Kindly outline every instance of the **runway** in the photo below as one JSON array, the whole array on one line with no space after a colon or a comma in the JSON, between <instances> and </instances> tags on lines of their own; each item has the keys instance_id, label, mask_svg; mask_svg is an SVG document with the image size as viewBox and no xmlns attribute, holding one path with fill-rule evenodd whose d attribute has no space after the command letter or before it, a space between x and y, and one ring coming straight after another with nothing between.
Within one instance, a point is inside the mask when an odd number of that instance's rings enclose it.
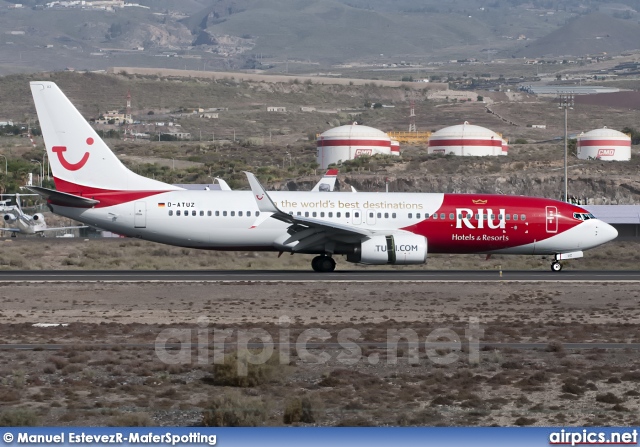
<instances>
[{"instance_id":1,"label":"runway","mask_svg":"<svg viewBox=\"0 0 640 447\"><path fill-rule=\"evenodd\" d=\"M599 282L640 282L640 271L593 271L583 270L555 272L548 271L524 271L504 270L500 272L496 270L486 271L470 270L466 271L396 270L338 271L331 273L316 273L312 271L232 270L146 271L127 271L109 270L101 271L83 270L19 271L0 271L0 283L5 282L166 282L179 283L202 282L361 282L481 282L574 282L578 283Z\"/></svg>"},{"instance_id":2,"label":"runway","mask_svg":"<svg viewBox=\"0 0 640 447\"><path fill-rule=\"evenodd\" d=\"M224 344L220 343L212 343L208 345L193 343L167 343L163 344L147 343L84 343L64 344L48 343L26 344L0 344L0 350L54 351L72 348L76 349L80 348L91 351L100 350L124 349L139 350L153 350L157 349L168 350L213 348L236 347L235 343L228 342ZM640 343L609 343L596 342L592 343L563 343L562 348L568 350L612 349L617 350L623 349L640 350ZM488 342L486 343L479 343L478 348L484 351L507 349L534 350L544 350L548 348L548 343ZM333 342L305 342L304 349L317 350L346 349L345 345ZM434 343L421 343L419 347L427 349L443 349L460 350L460 343L436 342ZM388 349L389 345L385 342L359 341L355 345L366 348ZM285 344L277 343L270 343L276 348L297 346L295 342ZM264 345L260 343L249 343L245 346L250 349L262 349ZM392 344L401 348L409 346L405 341Z\"/></svg>"}]
</instances>

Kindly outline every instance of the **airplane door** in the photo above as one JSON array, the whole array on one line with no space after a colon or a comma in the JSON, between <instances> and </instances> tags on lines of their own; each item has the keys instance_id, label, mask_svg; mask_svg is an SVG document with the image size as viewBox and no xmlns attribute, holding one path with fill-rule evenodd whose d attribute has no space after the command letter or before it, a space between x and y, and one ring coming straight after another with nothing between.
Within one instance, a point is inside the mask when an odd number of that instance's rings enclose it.
<instances>
[{"instance_id":1,"label":"airplane door","mask_svg":"<svg viewBox=\"0 0 640 447\"><path fill-rule=\"evenodd\" d=\"M134 228L146 228L146 202L139 201L134 204L135 208L134 209Z\"/></svg>"},{"instance_id":2,"label":"airplane door","mask_svg":"<svg viewBox=\"0 0 640 447\"><path fill-rule=\"evenodd\" d=\"M546 206L546 233L557 233L558 229L558 224L557 207L551 206Z\"/></svg>"},{"instance_id":3,"label":"airplane door","mask_svg":"<svg viewBox=\"0 0 640 447\"><path fill-rule=\"evenodd\" d=\"M358 225L362 223L362 214L360 210L354 210L352 214L353 215L352 219L352 223L355 225Z\"/></svg>"},{"instance_id":4,"label":"airplane door","mask_svg":"<svg viewBox=\"0 0 640 447\"><path fill-rule=\"evenodd\" d=\"M366 223L369 225L375 225L376 223L376 215L374 210L367 210L366 213Z\"/></svg>"}]
</instances>

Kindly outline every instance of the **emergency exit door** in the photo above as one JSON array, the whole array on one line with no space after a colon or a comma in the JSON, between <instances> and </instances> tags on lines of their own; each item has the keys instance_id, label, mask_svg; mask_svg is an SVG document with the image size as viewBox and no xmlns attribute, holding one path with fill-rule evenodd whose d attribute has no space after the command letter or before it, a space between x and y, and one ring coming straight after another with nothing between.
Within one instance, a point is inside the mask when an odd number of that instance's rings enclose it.
<instances>
[{"instance_id":1,"label":"emergency exit door","mask_svg":"<svg viewBox=\"0 0 640 447\"><path fill-rule=\"evenodd\" d=\"M134 204L135 208L134 209L134 228L146 228L146 202L139 201Z\"/></svg>"},{"instance_id":2,"label":"emergency exit door","mask_svg":"<svg viewBox=\"0 0 640 447\"><path fill-rule=\"evenodd\" d=\"M557 207L551 206L546 206L546 233L557 233L558 229L558 222Z\"/></svg>"}]
</instances>

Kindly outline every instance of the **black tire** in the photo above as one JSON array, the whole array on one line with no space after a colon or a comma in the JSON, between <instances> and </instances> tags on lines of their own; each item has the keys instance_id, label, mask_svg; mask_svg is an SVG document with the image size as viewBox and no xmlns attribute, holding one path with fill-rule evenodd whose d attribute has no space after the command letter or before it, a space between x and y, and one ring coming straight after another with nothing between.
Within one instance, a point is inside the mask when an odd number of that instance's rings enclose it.
<instances>
[{"instance_id":1,"label":"black tire","mask_svg":"<svg viewBox=\"0 0 640 447\"><path fill-rule=\"evenodd\" d=\"M554 272L560 272L562 269L562 264L559 262L556 261L551 264L551 271Z\"/></svg>"},{"instance_id":2,"label":"black tire","mask_svg":"<svg viewBox=\"0 0 640 447\"><path fill-rule=\"evenodd\" d=\"M317 256L313 258L311 264L313 270L317 272L320 272L319 261L321 260L322 256Z\"/></svg>"},{"instance_id":3,"label":"black tire","mask_svg":"<svg viewBox=\"0 0 640 447\"><path fill-rule=\"evenodd\" d=\"M336 266L336 262L331 257L327 256L316 256L312 261L311 265L314 271L326 273L327 272L333 272Z\"/></svg>"}]
</instances>

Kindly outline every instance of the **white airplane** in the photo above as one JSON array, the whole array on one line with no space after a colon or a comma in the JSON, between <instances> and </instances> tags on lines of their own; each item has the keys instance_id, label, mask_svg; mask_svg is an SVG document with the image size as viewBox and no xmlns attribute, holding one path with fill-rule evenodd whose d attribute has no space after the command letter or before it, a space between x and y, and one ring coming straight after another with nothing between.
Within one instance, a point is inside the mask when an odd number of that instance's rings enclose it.
<instances>
[{"instance_id":1,"label":"white airplane","mask_svg":"<svg viewBox=\"0 0 640 447\"><path fill-rule=\"evenodd\" d=\"M603 244L617 237L616 230L581 207L559 201L533 197L477 194L335 192L329 195L312 192L267 192L252 173L246 173L252 191L224 191L188 190L138 175L124 166L53 81L35 81L30 84L57 191L35 186L30 189L46 198L50 209L55 213L119 234L177 246L215 250L253 250L313 254L312 269L326 273L335 269L334 255L345 255L348 262L367 264L423 264L429 253L457 253L553 255L552 271L562 270L561 260L583 257L583 251Z\"/></svg>"},{"instance_id":2,"label":"white airplane","mask_svg":"<svg viewBox=\"0 0 640 447\"><path fill-rule=\"evenodd\" d=\"M21 202L21 197L39 195L37 194L5 194L2 196L15 196L16 201L16 205L10 205L10 199L6 200L0 201L0 212L3 216L4 222L11 227L7 228L0 228L0 231L11 233L11 237L16 237L17 234L25 234L30 235L37 234L44 237L46 231L52 231L83 228L87 226L55 227L47 227L43 214L39 213L31 215L24 213Z\"/></svg>"}]
</instances>

